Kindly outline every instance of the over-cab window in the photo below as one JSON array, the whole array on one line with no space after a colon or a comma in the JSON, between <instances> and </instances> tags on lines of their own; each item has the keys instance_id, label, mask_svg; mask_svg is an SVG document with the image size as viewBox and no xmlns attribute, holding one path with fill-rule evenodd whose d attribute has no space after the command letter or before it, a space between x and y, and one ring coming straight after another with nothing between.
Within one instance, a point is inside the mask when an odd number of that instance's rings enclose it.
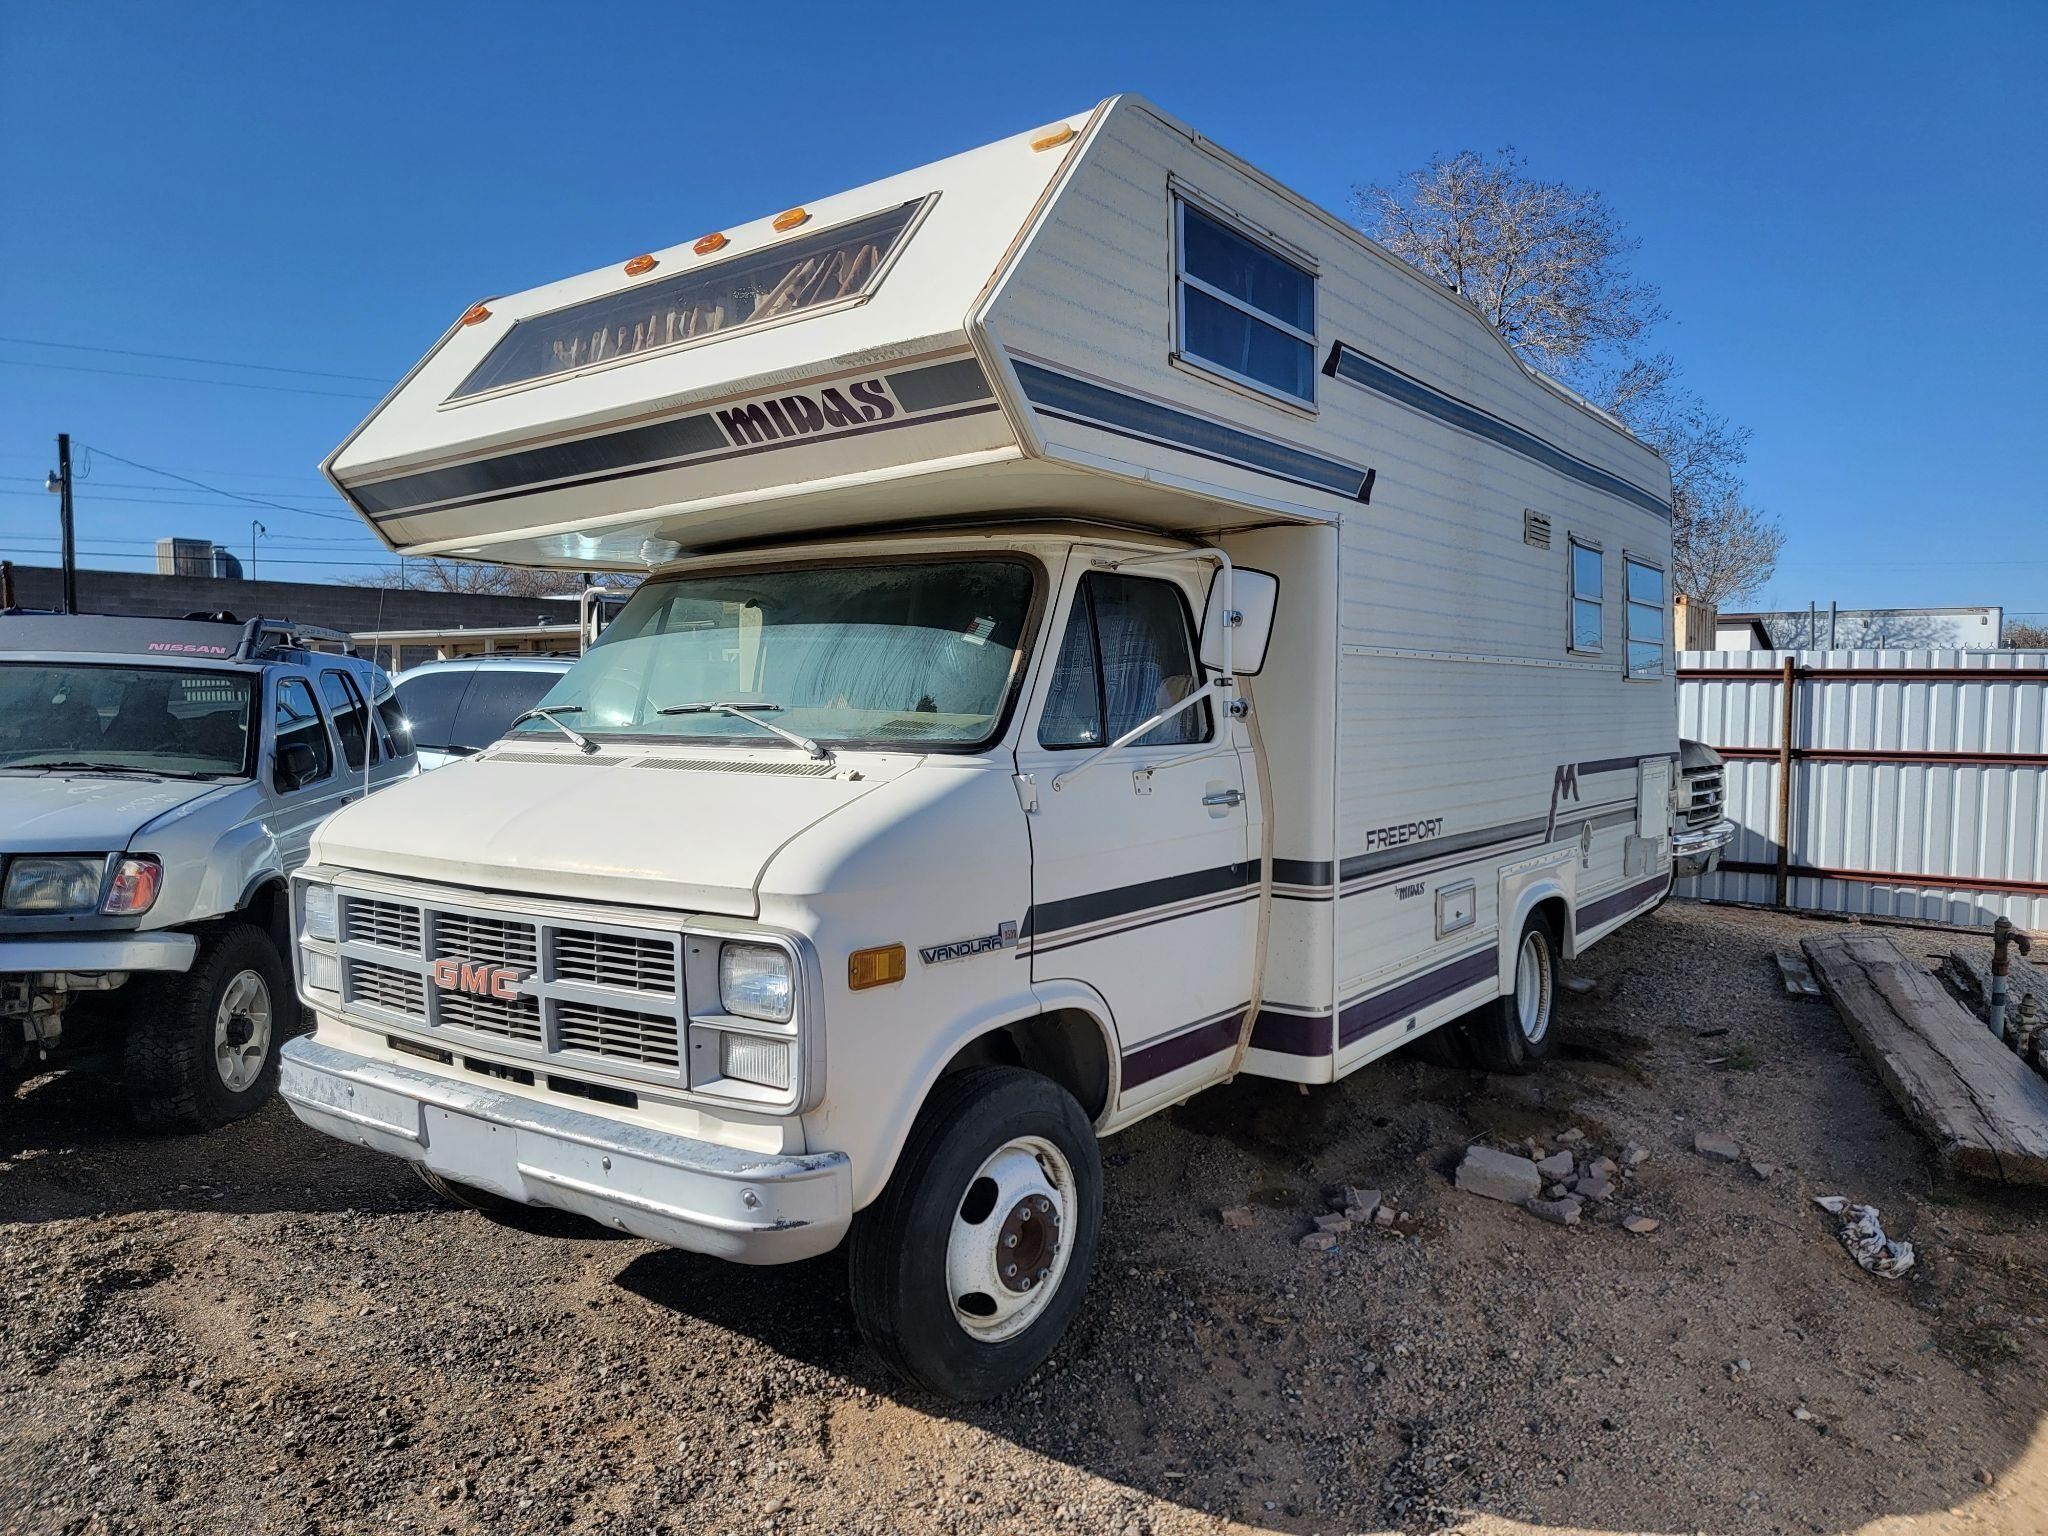
<instances>
[{"instance_id":1,"label":"over-cab window","mask_svg":"<svg viewBox=\"0 0 2048 1536\"><path fill-rule=\"evenodd\" d=\"M1179 358L1252 388L1311 406L1316 402L1315 279L1310 272L1185 200L1176 202L1178 225L1176 283Z\"/></svg>"},{"instance_id":2,"label":"over-cab window","mask_svg":"<svg viewBox=\"0 0 2048 1536\"><path fill-rule=\"evenodd\" d=\"M1659 678L1664 672L1665 642L1665 574L1662 569L1632 557L1625 557L1626 601L1627 675L1632 678Z\"/></svg>"},{"instance_id":3,"label":"over-cab window","mask_svg":"<svg viewBox=\"0 0 2048 1536\"><path fill-rule=\"evenodd\" d=\"M1039 725L1039 744L1049 748L1094 747L1110 743L1193 691L1201 682L1186 599L1178 587L1162 580L1092 572L1084 577L1076 594ZM1212 722L1207 701L1157 726L1132 746L1151 747L1204 742L1211 738Z\"/></svg>"},{"instance_id":4,"label":"over-cab window","mask_svg":"<svg viewBox=\"0 0 2048 1536\"><path fill-rule=\"evenodd\" d=\"M449 398L454 400L595 365L610 363L793 315L811 308L869 295L926 199L918 199L831 228L777 239L766 248L709 263L690 253L666 259L684 270L516 323Z\"/></svg>"},{"instance_id":5,"label":"over-cab window","mask_svg":"<svg viewBox=\"0 0 2048 1536\"><path fill-rule=\"evenodd\" d=\"M1598 546L1574 536L1569 545L1570 618L1569 647L1572 651L1597 654L1604 650L1604 614L1603 607L1604 555Z\"/></svg>"}]
</instances>

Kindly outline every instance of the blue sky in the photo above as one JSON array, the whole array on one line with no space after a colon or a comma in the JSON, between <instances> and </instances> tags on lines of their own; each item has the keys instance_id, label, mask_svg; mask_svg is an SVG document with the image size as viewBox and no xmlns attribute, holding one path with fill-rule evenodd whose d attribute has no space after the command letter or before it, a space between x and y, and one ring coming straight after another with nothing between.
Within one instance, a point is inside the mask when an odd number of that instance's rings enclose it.
<instances>
[{"instance_id":1,"label":"blue sky","mask_svg":"<svg viewBox=\"0 0 2048 1536\"><path fill-rule=\"evenodd\" d=\"M1754 430L1749 483L1791 535L1765 606L1999 603L2048 618L2048 498L2036 459L2048 425L2048 286L2038 281L2048 237L2048 121L2039 87L2048 16L2042 4L1773 6L812 6L15 5L0 21L0 554L53 564L55 501L38 488L59 429L98 449L78 501L83 564L141 566L156 535L197 533L247 553L251 516L268 525L260 574L338 577L376 548L351 522L229 502L114 462L109 453L310 512L340 513L314 468L371 403L473 299L584 270L1021 130L1124 89L1141 92L1325 205L1344 212L1354 183L1392 176L1437 152L1515 144L1538 174L1601 189L1643 243L1636 261L1674 316L1658 339L1712 404ZM349 377L233 370L26 344L37 341L240 361Z\"/></svg>"}]
</instances>

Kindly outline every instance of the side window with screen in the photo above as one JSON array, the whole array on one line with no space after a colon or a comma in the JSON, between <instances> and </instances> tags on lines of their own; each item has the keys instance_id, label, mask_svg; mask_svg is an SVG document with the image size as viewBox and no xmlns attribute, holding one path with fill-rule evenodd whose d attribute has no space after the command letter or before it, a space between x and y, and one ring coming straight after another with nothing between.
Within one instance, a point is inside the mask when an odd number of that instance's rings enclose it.
<instances>
[{"instance_id":1,"label":"side window with screen","mask_svg":"<svg viewBox=\"0 0 2048 1536\"><path fill-rule=\"evenodd\" d=\"M326 670L320 677L322 694L330 711L346 764L352 771L365 767L369 749L369 728L367 707L352 681L342 673Z\"/></svg>"},{"instance_id":2,"label":"side window with screen","mask_svg":"<svg viewBox=\"0 0 2048 1536\"><path fill-rule=\"evenodd\" d=\"M396 698L400 709L410 728L410 741L415 748L436 751L446 750L451 742L458 708L475 674L467 670L452 670L419 672L402 678L396 686Z\"/></svg>"},{"instance_id":3,"label":"side window with screen","mask_svg":"<svg viewBox=\"0 0 2048 1536\"><path fill-rule=\"evenodd\" d=\"M333 751L326 726L309 685L301 678L287 677L277 684L274 731L278 756L282 756L284 749L295 744L303 744L311 749L316 767L310 783L326 778L333 771ZM280 780L275 787L284 790L290 787Z\"/></svg>"},{"instance_id":4,"label":"side window with screen","mask_svg":"<svg viewBox=\"0 0 2048 1536\"><path fill-rule=\"evenodd\" d=\"M1201 686L1188 605L1179 588L1165 581L1093 572L1082 578L1038 728L1040 744L1047 747L1093 747L1110 743ZM1207 701L1157 726L1131 745L1152 748L1210 741L1214 724Z\"/></svg>"}]
</instances>

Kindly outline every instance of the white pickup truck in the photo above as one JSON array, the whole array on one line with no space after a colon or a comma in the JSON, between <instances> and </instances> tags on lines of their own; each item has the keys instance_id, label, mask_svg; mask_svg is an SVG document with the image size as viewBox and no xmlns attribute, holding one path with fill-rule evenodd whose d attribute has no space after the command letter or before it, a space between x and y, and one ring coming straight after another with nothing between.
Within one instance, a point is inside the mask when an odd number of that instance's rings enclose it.
<instances>
[{"instance_id":1,"label":"white pickup truck","mask_svg":"<svg viewBox=\"0 0 2048 1536\"><path fill-rule=\"evenodd\" d=\"M1042 1362L1082 1298L1103 1201L1098 1139L1241 1072L1324 1085L1413 1040L1499 1072L1535 1069L1555 1045L1558 967L1666 895L1678 798L1668 468L1616 422L1518 362L1473 309L1153 106L1121 98L981 150L468 311L325 467L390 546L411 553L649 571L622 614L506 740L327 821L294 888L301 978L318 1031L287 1046L281 1092L308 1125L409 1161L458 1198L550 1204L665 1243L754 1264L848 1248L860 1326L894 1369L951 1396L986 1397Z\"/></svg>"}]
</instances>

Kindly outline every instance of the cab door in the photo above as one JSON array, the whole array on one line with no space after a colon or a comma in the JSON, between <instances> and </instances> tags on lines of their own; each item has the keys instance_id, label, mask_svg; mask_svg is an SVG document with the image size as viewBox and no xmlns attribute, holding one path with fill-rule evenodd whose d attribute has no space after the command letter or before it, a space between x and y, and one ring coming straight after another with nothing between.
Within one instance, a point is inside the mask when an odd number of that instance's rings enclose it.
<instances>
[{"instance_id":1,"label":"cab door","mask_svg":"<svg viewBox=\"0 0 2048 1536\"><path fill-rule=\"evenodd\" d=\"M1190 602L1203 569L1195 561L1148 564L1141 572L1103 570L1076 554L1056 614L1054 663L1042 673L1017 752L1019 773L1029 777L1037 809L1028 817L1033 857L1033 903L1018 936L1035 982L1074 979L1098 990L1110 1006L1122 1056L1118 1109L1182 1092L1227 1070L1250 997L1258 916L1257 840L1233 723L1211 697L1057 786L1059 776L1203 684Z\"/></svg>"}]
</instances>

